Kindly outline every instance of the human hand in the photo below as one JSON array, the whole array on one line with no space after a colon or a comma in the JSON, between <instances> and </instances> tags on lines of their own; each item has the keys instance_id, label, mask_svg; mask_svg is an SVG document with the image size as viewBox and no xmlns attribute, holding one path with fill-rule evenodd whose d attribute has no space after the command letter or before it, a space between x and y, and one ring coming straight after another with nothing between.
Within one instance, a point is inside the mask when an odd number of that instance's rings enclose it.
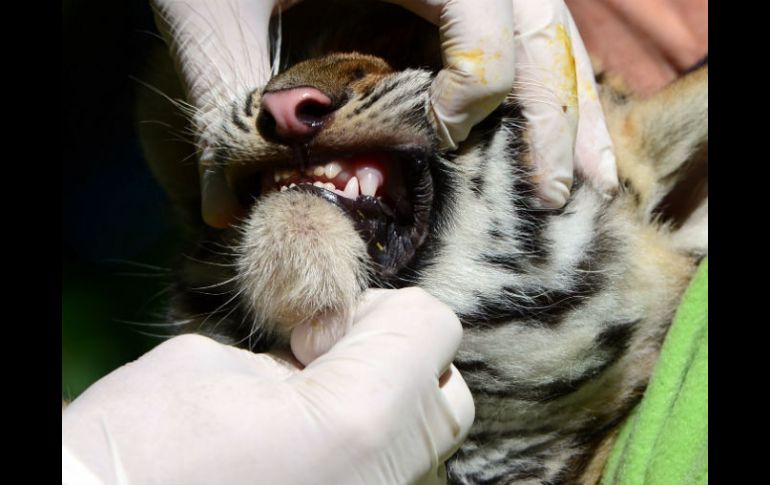
<instances>
[{"instance_id":1,"label":"human hand","mask_svg":"<svg viewBox=\"0 0 770 485\"><path fill-rule=\"evenodd\" d=\"M193 109L192 120L195 126L202 205L202 218L209 226L220 228L226 227L240 210L240 205L227 183L221 165L216 163L212 130L218 128L217 117L222 115L218 107L238 99L245 99L249 92L266 84L271 76L269 39L268 35L270 18L274 7L287 8L298 0L151 0L157 25L167 42L189 102Z\"/></svg>"},{"instance_id":2,"label":"human hand","mask_svg":"<svg viewBox=\"0 0 770 485\"><path fill-rule=\"evenodd\" d=\"M65 448L106 483L119 482L121 475L126 483L254 483L296 484L315 483L441 483L442 463L456 450L470 428L474 413L471 395L460 374L450 365L463 333L460 324L450 309L417 287L401 290L369 290L356 309L353 328L329 351L304 368L290 356L258 354L220 344L199 335L185 335L171 339L135 361L104 377L71 403L62 416L62 441Z\"/></svg>"},{"instance_id":3,"label":"human hand","mask_svg":"<svg viewBox=\"0 0 770 485\"><path fill-rule=\"evenodd\" d=\"M708 0L647 0L643 2L612 0L567 0L589 52L600 64L601 69L608 74L619 76L631 91L644 95L650 95L674 80L706 56L708 49Z\"/></svg>"}]
</instances>

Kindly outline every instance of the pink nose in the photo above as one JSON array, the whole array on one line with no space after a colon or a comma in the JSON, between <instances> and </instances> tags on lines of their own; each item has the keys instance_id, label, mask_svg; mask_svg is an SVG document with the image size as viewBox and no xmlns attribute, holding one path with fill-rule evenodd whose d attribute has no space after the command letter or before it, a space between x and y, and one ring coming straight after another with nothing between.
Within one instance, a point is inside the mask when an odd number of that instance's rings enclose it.
<instances>
[{"instance_id":1,"label":"pink nose","mask_svg":"<svg viewBox=\"0 0 770 485\"><path fill-rule=\"evenodd\" d=\"M317 89L310 87L300 87L270 92L262 95L262 109L271 115L275 122L275 132L281 138L286 139L307 138L313 135L320 129L325 118L332 110L332 103L329 97Z\"/></svg>"}]
</instances>

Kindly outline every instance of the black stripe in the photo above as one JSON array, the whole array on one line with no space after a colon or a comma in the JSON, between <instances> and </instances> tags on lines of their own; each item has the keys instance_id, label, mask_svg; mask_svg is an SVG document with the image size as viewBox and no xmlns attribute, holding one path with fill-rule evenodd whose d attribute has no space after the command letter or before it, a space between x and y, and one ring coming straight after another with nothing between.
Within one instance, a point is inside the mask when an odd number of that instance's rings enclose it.
<instances>
[{"instance_id":1,"label":"black stripe","mask_svg":"<svg viewBox=\"0 0 770 485\"><path fill-rule=\"evenodd\" d=\"M257 91L256 87L254 90L253 90L247 95L245 104L244 109L244 113L247 118L249 118L253 116L253 99L254 95Z\"/></svg>"},{"instance_id":2,"label":"black stripe","mask_svg":"<svg viewBox=\"0 0 770 485\"><path fill-rule=\"evenodd\" d=\"M511 140L518 144L520 140L521 125L525 122L519 105L515 103L506 102L498 107L483 120L474 127L465 144L471 144L486 155L495 136L498 135L503 127L507 127L511 128L514 140ZM515 157L508 158L513 161ZM516 127L511 124L516 122Z\"/></svg>"},{"instance_id":3,"label":"black stripe","mask_svg":"<svg viewBox=\"0 0 770 485\"><path fill-rule=\"evenodd\" d=\"M513 320L529 321L556 327L567 313L583 304L591 297L602 291L608 282L607 276L600 271L616 254L617 239L604 230L598 215L594 226L600 232L591 243L584 256L573 271L573 287L566 290L556 290L548 288L540 288L508 286L503 287L495 294L480 295L478 307L473 312L458 315L465 326L484 328L493 328L508 324ZM486 255L498 264L506 260L499 255ZM536 232L530 231L530 237L537 238Z\"/></svg>"},{"instance_id":4,"label":"black stripe","mask_svg":"<svg viewBox=\"0 0 770 485\"><path fill-rule=\"evenodd\" d=\"M376 90L379 85L378 86L377 82L366 87L365 89L356 100L358 103L363 102Z\"/></svg>"},{"instance_id":5,"label":"black stripe","mask_svg":"<svg viewBox=\"0 0 770 485\"><path fill-rule=\"evenodd\" d=\"M399 86L401 79L395 77L387 80L379 89L375 91L371 98L354 109L352 113L348 115L349 118L358 115L363 111L370 108L375 103L383 96L387 94L394 89Z\"/></svg>"},{"instance_id":6,"label":"black stripe","mask_svg":"<svg viewBox=\"0 0 770 485\"><path fill-rule=\"evenodd\" d=\"M524 271L522 263L522 256L517 254L482 254L480 261L481 262L506 271L517 273L521 273ZM498 234L502 235L498 230Z\"/></svg>"},{"instance_id":7,"label":"black stripe","mask_svg":"<svg viewBox=\"0 0 770 485\"><path fill-rule=\"evenodd\" d=\"M408 109L406 113L402 115L401 120L415 128L423 131L427 131L430 129L428 119L426 113L426 104L427 100L421 100L407 108L402 109Z\"/></svg>"},{"instance_id":8,"label":"black stripe","mask_svg":"<svg viewBox=\"0 0 770 485\"><path fill-rule=\"evenodd\" d=\"M484 175L487 171L488 159L488 154L484 151L482 151L479 160L479 164L476 175L471 178L469 182L471 191L478 197L482 197L485 186L485 180Z\"/></svg>"},{"instance_id":9,"label":"black stripe","mask_svg":"<svg viewBox=\"0 0 770 485\"><path fill-rule=\"evenodd\" d=\"M480 485L490 485L511 484L518 480L533 479L539 479L545 476L547 469L543 464L536 461L516 463L513 467L500 475L491 476L483 480L473 481Z\"/></svg>"},{"instance_id":10,"label":"black stripe","mask_svg":"<svg viewBox=\"0 0 770 485\"><path fill-rule=\"evenodd\" d=\"M410 92L404 92L388 100L384 105L378 108L378 112L388 112L390 109L398 112L408 112L415 109L417 106L422 112L422 116L425 117L424 111L425 103L422 96L415 101L414 93Z\"/></svg>"},{"instance_id":11,"label":"black stripe","mask_svg":"<svg viewBox=\"0 0 770 485\"><path fill-rule=\"evenodd\" d=\"M487 365L487 369L479 370L496 379L485 379L486 382L503 383L493 387L489 386L481 388L472 386L474 379L470 374L466 379L474 395L492 396L509 398L526 401L546 402L561 398L578 390L584 385L605 371L622 357L635 330L640 320L612 322L606 325L607 329L598 335L594 342L594 347L590 351L590 355L595 358L599 355L605 354L601 362L583 371L580 375L575 377L558 379L547 384L533 386L516 382L505 382L499 372Z\"/></svg>"},{"instance_id":12,"label":"black stripe","mask_svg":"<svg viewBox=\"0 0 770 485\"><path fill-rule=\"evenodd\" d=\"M467 373L490 372L494 369L484 360L481 360L477 358L472 358L466 360L462 358L456 358L453 363L457 369L463 373Z\"/></svg>"},{"instance_id":13,"label":"black stripe","mask_svg":"<svg viewBox=\"0 0 770 485\"><path fill-rule=\"evenodd\" d=\"M512 180L510 192L510 203L514 207L516 220L515 237L520 252L529 255L534 262L543 261L548 257L549 245L544 236L545 230L552 217L563 214L563 209L547 209L539 208L536 194L537 188L533 180L532 168L526 167L521 162L512 167ZM515 160L520 162L525 158L528 148L523 142L523 136L521 126L523 119L517 106L508 106L512 113L501 121L513 134L505 148L504 157L509 160ZM570 197L564 206L568 207L580 185L575 184Z\"/></svg>"},{"instance_id":14,"label":"black stripe","mask_svg":"<svg viewBox=\"0 0 770 485\"><path fill-rule=\"evenodd\" d=\"M227 124L223 122L220 129L221 129L224 134L231 140L235 141L237 139L234 135L230 129L229 131Z\"/></svg>"},{"instance_id":15,"label":"black stripe","mask_svg":"<svg viewBox=\"0 0 770 485\"><path fill-rule=\"evenodd\" d=\"M552 217L562 214L563 209L547 209L537 208L536 195L536 188L529 170L521 169L514 177L512 192L512 203L515 208L516 218L516 237L517 245L521 251L532 256L536 260L544 261L549 255L550 245L546 239L544 234ZM564 207L568 207L571 200L568 200Z\"/></svg>"},{"instance_id":16,"label":"black stripe","mask_svg":"<svg viewBox=\"0 0 770 485\"><path fill-rule=\"evenodd\" d=\"M476 196L481 197L484 187L484 178L480 175L476 175L470 179L470 186L471 190Z\"/></svg>"},{"instance_id":17,"label":"black stripe","mask_svg":"<svg viewBox=\"0 0 770 485\"><path fill-rule=\"evenodd\" d=\"M248 125L243 122L239 117L237 106L236 104L233 104L231 115L231 119L233 123L238 128L242 131L248 133L250 132Z\"/></svg>"},{"instance_id":18,"label":"black stripe","mask_svg":"<svg viewBox=\"0 0 770 485\"><path fill-rule=\"evenodd\" d=\"M498 229L493 227L493 228L488 231L488 235L493 239L499 241L506 239L506 238L505 234Z\"/></svg>"},{"instance_id":19,"label":"black stripe","mask_svg":"<svg viewBox=\"0 0 770 485\"><path fill-rule=\"evenodd\" d=\"M641 319L616 322L608 326L595 338L594 345L599 349L611 352L611 355L618 356L624 352L627 348L630 340L635 330L641 321Z\"/></svg>"},{"instance_id":20,"label":"black stripe","mask_svg":"<svg viewBox=\"0 0 770 485\"><path fill-rule=\"evenodd\" d=\"M644 389L632 392L632 398L622 405L623 411L615 413L609 416L605 416L601 422L594 420L573 434L574 453L567 461L553 478L551 483L558 484L572 484L576 478L583 474L595 452L597 447L606 436L608 432L622 423L631 407L639 401Z\"/></svg>"},{"instance_id":21,"label":"black stripe","mask_svg":"<svg viewBox=\"0 0 770 485\"><path fill-rule=\"evenodd\" d=\"M518 251L514 253L489 253L481 255L481 261L498 267L502 269L519 273L523 271L523 265L525 261L536 264L545 262L550 255L550 243L545 236L545 231L553 217L564 213L563 209L557 209L553 210L532 208L534 197L522 194L532 194L535 190L533 185L526 176L519 175L514 183L514 193L519 195L514 197L514 204L516 216L516 223L514 237ZM488 232L493 239L502 240L505 236L501 231L495 228L498 224L493 223L493 228ZM565 206L569 205L569 200Z\"/></svg>"},{"instance_id":22,"label":"black stripe","mask_svg":"<svg viewBox=\"0 0 770 485\"><path fill-rule=\"evenodd\" d=\"M555 427L551 424L536 426L532 428L519 428L507 429L500 431L484 431L476 432L472 429L465 442L472 443L474 442L483 444L491 442L494 440L502 439L514 436L525 438L540 436L552 434L556 434L563 430L562 426ZM522 426L536 423L521 423Z\"/></svg>"},{"instance_id":23,"label":"black stripe","mask_svg":"<svg viewBox=\"0 0 770 485\"><path fill-rule=\"evenodd\" d=\"M474 473L462 473L455 470L451 461L448 465L447 473L448 483L453 484L496 485L507 485L519 480L544 478L548 468L543 463L543 458L539 456L528 457L525 459L518 457L512 452L501 459L491 463L486 463L484 469L478 471ZM492 466L500 466L501 464L505 467L497 474L490 473Z\"/></svg>"}]
</instances>

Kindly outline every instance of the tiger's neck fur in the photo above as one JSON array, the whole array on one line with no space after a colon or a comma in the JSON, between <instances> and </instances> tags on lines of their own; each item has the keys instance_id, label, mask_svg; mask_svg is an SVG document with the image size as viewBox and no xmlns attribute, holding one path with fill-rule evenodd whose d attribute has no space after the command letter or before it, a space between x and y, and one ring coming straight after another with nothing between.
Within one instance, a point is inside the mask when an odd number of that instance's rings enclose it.
<instances>
[{"instance_id":1,"label":"tiger's neck fur","mask_svg":"<svg viewBox=\"0 0 770 485\"><path fill-rule=\"evenodd\" d=\"M449 467L450 478L459 483L576 483L601 440L640 398L656 360L658 349L679 298L694 268L692 258L675 253L659 231L639 219L634 195L626 190L609 199L585 183L576 188L563 210L538 210L526 169L522 169L521 120L514 107L500 109L476 133L483 133L492 125L493 136L468 143L474 148L440 164L444 188L433 240L427 243L431 254L423 261L414 281L453 308L465 325L464 340L455 362L475 396L476 420L468 437Z\"/></svg>"}]
</instances>

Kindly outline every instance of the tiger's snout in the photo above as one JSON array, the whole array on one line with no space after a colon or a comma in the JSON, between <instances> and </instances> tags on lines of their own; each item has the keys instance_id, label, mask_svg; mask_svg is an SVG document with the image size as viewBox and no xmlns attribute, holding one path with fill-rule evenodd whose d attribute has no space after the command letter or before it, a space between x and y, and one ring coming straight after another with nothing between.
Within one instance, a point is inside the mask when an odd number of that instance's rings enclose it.
<instances>
[{"instance_id":1,"label":"tiger's snout","mask_svg":"<svg viewBox=\"0 0 770 485\"><path fill-rule=\"evenodd\" d=\"M257 128L261 136L270 141L290 145L308 142L331 121L335 112L353 98L370 90L386 75L393 72L389 65L381 58L354 53L333 55L301 62L273 78L265 87L262 94L259 114L257 118Z\"/></svg>"},{"instance_id":2,"label":"tiger's snout","mask_svg":"<svg viewBox=\"0 0 770 485\"><path fill-rule=\"evenodd\" d=\"M300 87L266 93L262 98L262 122L258 126L262 135L266 138L277 141L304 141L312 137L322 126L324 122L334 110L330 98L320 91L311 87Z\"/></svg>"}]
</instances>

